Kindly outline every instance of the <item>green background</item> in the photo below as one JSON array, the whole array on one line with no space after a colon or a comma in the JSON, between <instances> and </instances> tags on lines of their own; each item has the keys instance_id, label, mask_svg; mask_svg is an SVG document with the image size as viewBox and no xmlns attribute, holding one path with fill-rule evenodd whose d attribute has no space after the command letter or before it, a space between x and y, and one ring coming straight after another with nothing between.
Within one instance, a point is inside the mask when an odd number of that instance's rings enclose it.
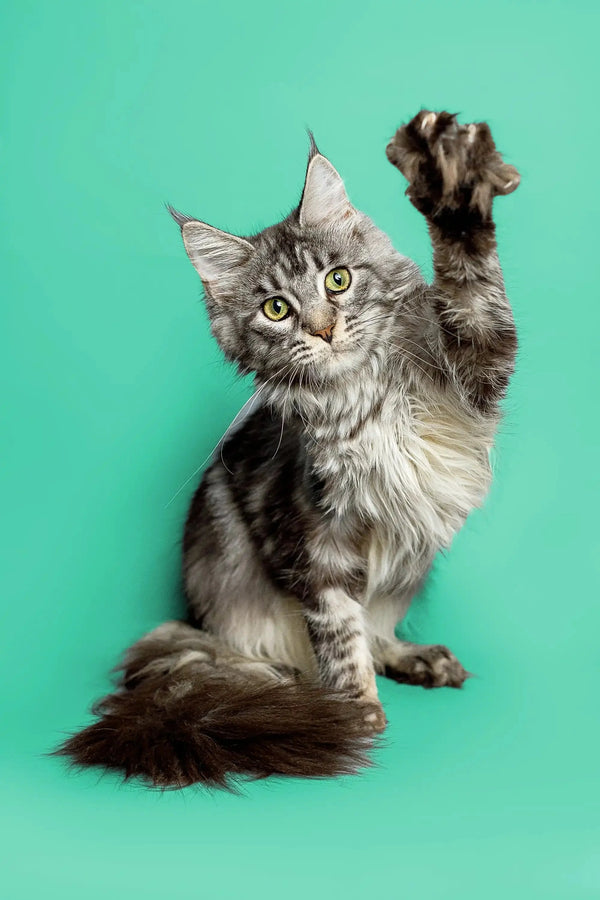
<instances>
[{"instance_id":1,"label":"green background","mask_svg":"<svg viewBox=\"0 0 600 900\"><path fill-rule=\"evenodd\" d=\"M2 516L2 879L6 898L299 898L303 897L588 898L600 896L598 748L599 593L598 498L598 121L597 4L580 2L315 2L60 2L12 1L0 13L3 375ZM437 567L425 598L411 614L410 633L424 641L445 642L476 675L462 691L427 691L380 682L390 726L375 769L360 777L326 782L273 781L251 784L243 798L191 790L163 795L90 772L77 776L43 753L85 720L89 703L108 689L108 671L128 643L178 610L178 543L185 510L202 464L250 390L220 359L199 300L201 287L162 204L167 201L220 227L247 233L280 219L299 197L307 152L306 125L344 176L352 200L390 234L398 248L431 270L425 225L404 197L402 179L385 161L384 146L396 127L423 106L460 112L463 121L488 119L500 148L523 175L518 193L497 202L500 253L520 332L521 352L496 453L496 480L485 508L475 514Z\"/></svg>"}]
</instances>

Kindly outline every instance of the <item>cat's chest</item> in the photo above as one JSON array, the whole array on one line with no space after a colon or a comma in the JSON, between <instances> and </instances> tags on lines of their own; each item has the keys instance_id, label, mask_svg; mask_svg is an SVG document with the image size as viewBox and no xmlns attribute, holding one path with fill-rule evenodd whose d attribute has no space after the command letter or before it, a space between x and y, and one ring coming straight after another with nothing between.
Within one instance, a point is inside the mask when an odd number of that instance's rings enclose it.
<instances>
[{"instance_id":1,"label":"cat's chest","mask_svg":"<svg viewBox=\"0 0 600 900\"><path fill-rule=\"evenodd\" d=\"M330 453L320 453L320 467L327 484L328 504L338 515L352 516L369 525L380 541L412 547L415 551L427 545L437 548L448 545L470 511L481 503L489 487L490 473L488 453L493 441L495 421L473 417L450 399L440 394L427 403L406 397L391 398L353 434L337 443Z\"/></svg>"}]
</instances>

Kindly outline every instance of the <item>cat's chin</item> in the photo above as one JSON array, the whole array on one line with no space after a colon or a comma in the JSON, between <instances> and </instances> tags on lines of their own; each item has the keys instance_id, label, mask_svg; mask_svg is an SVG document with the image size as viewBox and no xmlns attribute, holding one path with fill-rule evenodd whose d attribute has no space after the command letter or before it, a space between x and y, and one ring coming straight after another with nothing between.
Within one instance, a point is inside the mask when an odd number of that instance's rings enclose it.
<instances>
[{"instance_id":1,"label":"cat's chin","mask_svg":"<svg viewBox=\"0 0 600 900\"><path fill-rule=\"evenodd\" d=\"M353 374L357 375L366 363L366 357L363 349L355 346L335 348L319 355L318 359L313 359L306 367L311 376L311 380L323 383L333 383Z\"/></svg>"}]
</instances>

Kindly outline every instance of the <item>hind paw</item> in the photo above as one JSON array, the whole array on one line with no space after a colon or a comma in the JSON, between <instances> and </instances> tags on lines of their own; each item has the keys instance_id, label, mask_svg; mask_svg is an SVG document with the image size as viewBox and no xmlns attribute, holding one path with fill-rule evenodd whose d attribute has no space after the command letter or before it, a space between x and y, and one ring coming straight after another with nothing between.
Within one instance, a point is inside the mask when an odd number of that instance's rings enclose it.
<instances>
[{"instance_id":1,"label":"hind paw","mask_svg":"<svg viewBox=\"0 0 600 900\"><path fill-rule=\"evenodd\" d=\"M450 650L442 645L410 645L398 654L398 658L384 668L386 676L401 683L420 685L426 688L430 688L446 686L460 688L470 675Z\"/></svg>"}]
</instances>

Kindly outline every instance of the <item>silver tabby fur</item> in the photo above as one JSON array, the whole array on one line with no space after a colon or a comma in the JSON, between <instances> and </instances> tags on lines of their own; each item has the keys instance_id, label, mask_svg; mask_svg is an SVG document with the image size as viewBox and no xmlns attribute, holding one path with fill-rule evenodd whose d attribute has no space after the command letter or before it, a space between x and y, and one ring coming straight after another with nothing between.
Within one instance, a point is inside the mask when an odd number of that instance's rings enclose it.
<instances>
[{"instance_id":1,"label":"silver tabby fur","mask_svg":"<svg viewBox=\"0 0 600 900\"><path fill-rule=\"evenodd\" d=\"M186 589L192 611L203 628L225 640L244 657L266 660L306 673L318 672L326 683L374 700L374 670L426 684L461 684L466 673L446 648L420 648L395 641L394 630L425 578L436 553L449 545L471 510L482 503L490 483L489 454L498 422L497 395L483 403L472 402L469 379L493 380L495 367L512 367L512 358L472 359L464 376L444 347L436 286L428 287L415 263L398 253L371 220L351 206L339 175L313 146L301 206L284 221L241 243L185 217L179 217L188 254L203 279L214 334L224 351L244 371L255 371L258 390L252 415L236 427L207 474L201 503L189 519L184 563ZM493 242L483 240L482 252L464 253L460 243L438 280L453 278L461 293L449 310L471 344L471 332L503 331L513 323ZM248 513L240 517L237 472L227 460L243 429L263 443L259 464L241 487L256 518L290 452L302 456L306 479L294 483L275 531L248 528ZM325 275L339 265L349 268L353 279L347 292L331 295L324 288ZM285 298L294 312L282 322L268 321L261 304L272 295ZM199 516L201 527L222 529L217 551L194 539ZM289 541L288 529L301 543L281 561L273 545ZM259 403L269 409L276 424L270 442ZM300 534L290 524L304 507L311 507ZM334 322L331 344L315 333ZM440 254L454 248L442 235ZM326 645L343 637L344 651ZM309 486L316 480L320 487L316 502ZM448 127L463 135L452 118ZM285 562L286 572L272 573ZM295 440L284 440L289 429Z\"/></svg>"},{"instance_id":2,"label":"silver tabby fur","mask_svg":"<svg viewBox=\"0 0 600 900\"><path fill-rule=\"evenodd\" d=\"M173 211L189 257L201 277L214 336L227 356L244 373L254 372L257 390L249 406L230 427L192 500L183 538L183 569L190 621L165 623L128 650L121 685L97 707L99 718L58 750L83 765L103 765L166 787L198 783L226 786L238 775L298 774L314 777L352 771L365 764L365 741L386 725L377 694L375 672L412 684L460 687L468 674L453 654L442 645L422 646L397 640L393 633L425 579L438 550L449 546L471 510L483 503L490 481L489 458L516 352L516 334L498 260L492 211L493 197L512 192L520 182L516 170L502 161L486 124L459 125L454 115L424 111L398 130L387 148L387 157L407 178L409 199L425 218L433 245L434 280L427 284L415 263L398 253L372 220L352 207L338 172L312 144L301 203L285 220L252 237L240 238ZM352 278L344 291L327 290L326 276L342 266ZM263 308L271 297L287 303L290 315L273 322Z\"/></svg>"}]
</instances>

